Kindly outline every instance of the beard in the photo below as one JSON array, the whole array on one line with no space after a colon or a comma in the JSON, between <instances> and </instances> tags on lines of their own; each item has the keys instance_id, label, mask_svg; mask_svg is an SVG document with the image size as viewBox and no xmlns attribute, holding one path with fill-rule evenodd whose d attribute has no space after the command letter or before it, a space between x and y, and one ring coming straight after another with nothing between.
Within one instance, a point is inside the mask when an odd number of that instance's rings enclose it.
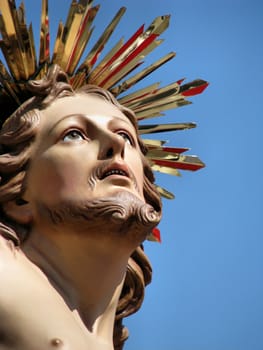
<instances>
[{"instance_id":1,"label":"beard","mask_svg":"<svg viewBox=\"0 0 263 350\"><path fill-rule=\"evenodd\" d=\"M141 243L159 222L161 218L161 212L154 209L152 205L146 203L133 194L127 191L121 191L112 196L76 202L70 201L64 202L52 207L47 207L42 203L38 203L39 212L43 218L47 219L51 225L71 230L83 232L87 234L88 231L95 232L99 235L105 230L112 235L122 237L129 237L130 239L138 241L137 244Z\"/></svg>"}]
</instances>

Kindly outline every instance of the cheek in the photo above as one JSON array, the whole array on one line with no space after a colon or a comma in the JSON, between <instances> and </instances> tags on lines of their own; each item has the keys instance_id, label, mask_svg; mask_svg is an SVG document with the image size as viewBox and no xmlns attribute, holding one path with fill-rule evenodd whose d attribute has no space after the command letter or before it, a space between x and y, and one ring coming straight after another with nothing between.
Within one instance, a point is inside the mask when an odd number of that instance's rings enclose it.
<instances>
[{"instance_id":1,"label":"cheek","mask_svg":"<svg viewBox=\"0 0 263 350\"><path fill-rule=\"evenodd\" d=\"M129 165L135 177L141 194L143 195L143 186L144 174L142 156L137 152L131 151L129 155L130 160Z\"/></svg>"},{"instance_id":2,"label":"cheek","mask_svg":"<svg viewBox=\"0 0 263 350\"><path fill-rule=\"evenodd\" d=\"M32 166L28 179L28 188L31 189L31 194L35 197L40 198L47 202L51 201L53 202L55 198L60 199L63 197L71 197L73 191L76 196L83 191L83 186L85 185L87 176L87 169L84 169L85 161L80 157L76 159L76 156L73 157L69 154L58 154L50 152L42 155Z\"/></svg>"}]
</instances>

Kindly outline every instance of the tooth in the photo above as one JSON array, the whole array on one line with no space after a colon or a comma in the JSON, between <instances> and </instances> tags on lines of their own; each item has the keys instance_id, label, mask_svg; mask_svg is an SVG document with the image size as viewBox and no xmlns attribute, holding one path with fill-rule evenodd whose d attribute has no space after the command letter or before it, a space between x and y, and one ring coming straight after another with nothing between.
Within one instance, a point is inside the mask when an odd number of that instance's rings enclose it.
<instances>
[{"instance_id":1,"label":"tooth","mask_svg":"<svg viewBox=\"0 0 263 350\"><path fill-rule=\"evenodd\" d=\"M118 174L124 176L128 175L126 173L126 172L119 169L114 169L110 170L106 172L104 177L109 176L113 174Z\"/></svg>"}]
</instances>

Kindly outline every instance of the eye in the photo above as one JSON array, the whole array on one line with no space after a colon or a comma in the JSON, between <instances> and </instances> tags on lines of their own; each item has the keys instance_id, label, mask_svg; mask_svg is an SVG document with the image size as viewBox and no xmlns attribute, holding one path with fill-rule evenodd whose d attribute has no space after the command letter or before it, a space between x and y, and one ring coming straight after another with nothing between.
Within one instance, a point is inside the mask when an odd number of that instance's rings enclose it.
<instances>
[{"instance_id":1,"label":"eye","mask_svg":"<svg viewBox=\"0 0 263 350\"><path fill-rule=\"evenodd\" d=\"M117 133L119 134L117 135L120 135L125 141L125 143L129 144L131 146L135 145L134 144L133 138L126 132L122 131L121 131Z\"/></svg>"},{"instance_id":2,"label":"eye","mask_svg":"<svg viewBox=\"0 0 263 350\"><path fill-rule=\"evenodd\" d=\"M85 139L85 138L82 133L81 131L77 130L72 130L68 131L63 137L62 140L65 142L80 141Z\"/></svg>"}]
</instances>

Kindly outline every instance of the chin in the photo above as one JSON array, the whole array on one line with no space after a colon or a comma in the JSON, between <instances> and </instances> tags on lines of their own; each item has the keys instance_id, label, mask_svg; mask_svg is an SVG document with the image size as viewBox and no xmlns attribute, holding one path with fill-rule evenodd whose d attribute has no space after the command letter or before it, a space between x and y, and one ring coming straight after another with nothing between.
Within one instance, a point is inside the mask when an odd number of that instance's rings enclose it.
<instances>
[{"instance_id":1,"label":"chin","mask_svg":"<svg viewBox=\"0 0 263 350\"><path fill-rule=\"evenodd\" d=\"M77 201L69 200L53 207L47 207L39 202L39 209L44 213L43 217L50 221L50 224L58 226L60 225L66 227L67 225L74 229L81 227L82 231L96 231L100 232L104 226L115 235L117 234L121 237L126 236L126 233L130 232L129 236L140 244L159 222L161 218L161 213L157 211L141 197L138 193L134 194L131 190L117 188L107 196L96 198L91 200Z\"/></svg>"},{"instance_id":2,"label":"chin","mask_svg":"<svg viewBox=\"0 0 263 350\"><path fill-rule=\"evenodd\" d=\"M132 198L136 198L144 204L146 204L144 196L136 190L132 188L121 186L114 186L114 188L111 188L108 192L106 197L104 192L103 196L99 197L96 198L98 199L105 198L109 198L114 201L114 198L116 198L116 201L123 200L126 198L126 200L134 202Z\"/></svg>"},{"instance_id":3,"label":"chin","mask_svg":"<svg viewBox=\"0 0 263 350\"><path fill-rule=\"evenodd\" d=\"M107 182L103 182L102 186L101 187L99 182L93 189L92 194L94 200L102 198L112 198L116 196L117 197L121 198L121 193L125 193L125 192L129 193L145 203L145 199L143 194L143 190L133 184L125 178L117 177L119 178L111 178L111 181L108 180Z\"/></svg>"}]
</instances>

